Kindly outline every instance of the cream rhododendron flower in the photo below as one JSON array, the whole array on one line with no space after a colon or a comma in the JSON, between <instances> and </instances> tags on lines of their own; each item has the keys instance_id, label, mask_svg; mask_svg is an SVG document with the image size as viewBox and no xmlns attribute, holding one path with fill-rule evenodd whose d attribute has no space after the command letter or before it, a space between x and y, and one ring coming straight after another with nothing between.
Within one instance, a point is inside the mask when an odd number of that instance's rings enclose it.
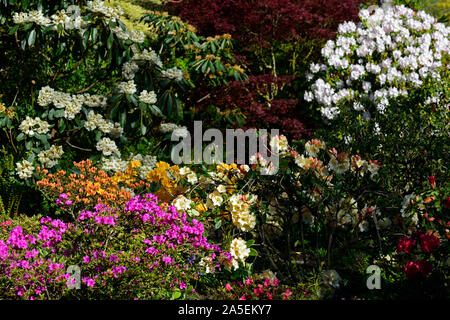
<instances>
[{"instance_id":1,"label":"cream rhododendron flower","mask_svg":"<svg viewBox=\"0 0 450 320\"><path fill-rule=\"evenodd\" d=\"M270 142L271 150L275 152L275 153L279 153L285 151L287 151L288 147L288 143L287 138L283 135L278 135L280 136L275 136L271 138Z\"/></svg>"},{"instance_id":2,"label":"cream rhododendron flower","mask_svg":"<svg viewBox=\"0 0 450 320\"><path fill-rule=\"evenodd\" d=\"M249 255L250 254L250 250L247 246L245 241L241 238L237 238L233 239L230 245L230 252L232 256L233 260L244 263L246 259Z\"/></svg>"},{"instance_id":3,"label":"cream rhododendron flower","mask_svg":"<svg viewBox=\"0 0 450 320\"><path fill-rule=\"evenodd\" d=\"M193 202L194 201L192 201L181 195L180 195L172 201L172 205L174 205L177 210L182 211L186 211L190 209Z\"/></svg>"}]
</instances>

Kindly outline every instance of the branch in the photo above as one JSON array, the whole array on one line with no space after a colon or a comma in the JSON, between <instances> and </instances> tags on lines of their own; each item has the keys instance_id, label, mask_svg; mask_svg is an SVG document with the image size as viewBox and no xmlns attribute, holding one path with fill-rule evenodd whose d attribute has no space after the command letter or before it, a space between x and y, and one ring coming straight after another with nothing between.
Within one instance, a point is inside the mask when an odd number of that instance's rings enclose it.
<instances>
[{"instance_id":1,"label":"branch","mask_svg":"<svg viewBox=\"0 0 450 320\"><path fill-rule=\"evenodd\" d=\"M76 149L77 149L84 151L91 152L94 150L90 149L87 149L79 147L76 146L70 143L70 139L69 138L65 140L68 145Z\"/></svg>"},{"instance_id":2,"label":"branch","mask_svg":"<svg viewBox=\"0 0 450 320\"><path fill-rule=\"evenodd\" d=\"M80 94L88 91L99 82L98 78L97 80L86 88L78 91L77 93L76 91L76 94Z\"/></svg>"}]
</instances>

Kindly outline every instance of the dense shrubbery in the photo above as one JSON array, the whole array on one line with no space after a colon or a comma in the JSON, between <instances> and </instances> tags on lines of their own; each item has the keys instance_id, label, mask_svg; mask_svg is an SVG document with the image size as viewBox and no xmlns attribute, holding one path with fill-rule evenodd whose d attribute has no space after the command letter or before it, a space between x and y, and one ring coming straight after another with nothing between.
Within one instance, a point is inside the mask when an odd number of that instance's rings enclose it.
<instances>
[{"instance_id":1,"label":"dense shrubbery","mask_svg":"<svg viewBox=\"0 0 450 320\"><path fill-rule=\"evenodd\" d=\"M310 135L311 131L306 129L319 126L317 113L300 99L298 93L306 89L305 74L310 62L320 54L320 49L323 43L335 35L339 23L357 18L359 5L365 1L300 1L296 0L270 1L254 1L250 0L230 1L204 1L190 0L172 4L173 11L197 27L200 33L206 35L217 34L219 30L230 33L235 40L237 56L244 62L251 77L247 83L233 83L232 89L221 88L201 103L206 106L211 105L222 110L239 108L245 116L249 126L275 126L290 137L298 139Z\"/></svg>"},{"instance_id":2,"label":"dense shrubbery","mask_svg":"<svg viewBox=\"0 0 450 320\"><path fill-rule=\"evenodd\" d=\"M228 253L222 253L218 246L209 244L204 236L204 226L195 219L188 223L185 213L180 213L173 207L160 202L151 193L131 199L120 211L101 204L96 205L92 211L84 210L79 213L75 221L69 223L47 217L40 218L40 227L33 232L24 232L21 226L14 226L9 220L2 223L2 231L0 243L0 257L2 296L6 298L20 297L25 299L87 298L115 298L130 299L169 298L178 293L192 294L190 283L199 277L206 267L213 270L220 266L219 259L230 259ZM81 267L82 290L70 290L69 286L75 285L65 269L72 265ZM202 260L204 265L198 263Z\"/></svg>"},{"instance_id":3,"label":"dense shrubbery","mask_svg":"<svg viewBox=\"0 0 450 320\"><path fill-rule=\"evenodd\" d=\"M424 12L398 6L390 9L366 8L367 1L206 1L184 1L166 6L173 16L152 0L148 7L141 1L8 1L0 3L0 81L2 93L0 100L0 298L9 299L288 299L325 299L440 298L448 296L450 222L449 151L449 29ZM226 163L173 165L170 160L171 137L184 138L199 117L206 127L279 128L284 135L271 136L263 143L279 163L269 162L261 153L249 154L247 164ZM373 264L381 268L382 290L367 290L366 269ZM81 289L74 290L69 266L80 267Z\"/></svg>"}]
</instances>

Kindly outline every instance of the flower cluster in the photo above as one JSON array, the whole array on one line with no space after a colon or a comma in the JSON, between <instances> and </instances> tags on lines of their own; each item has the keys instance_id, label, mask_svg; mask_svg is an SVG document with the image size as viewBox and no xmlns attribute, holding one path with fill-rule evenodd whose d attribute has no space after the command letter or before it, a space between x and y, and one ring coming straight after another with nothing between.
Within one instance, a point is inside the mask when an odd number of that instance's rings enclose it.
<instances>
[{"instance_id":1,"label":"flower cluster","mask_svg":"<svg viewBox=\"0 0 450 320\"><path fill-rule=\"evenodd\" d=\"M64 152L61 146L52 145L48 150L41 151L38 155L38 159L41 164L44 168L51 168L57 164L59 159L60 159Z\"/></svg>"},{"instance_id":2,"label":"flower cluster","mask_svg":"<svg viewBox=\"0 0 450 320\"><path fill-rule=\"evenodd\" d=\"M80 173L73 173L69 174L61 170L54 174L49 173L46 169L38 169L38 174L42 176L36 185L48 196L56 201L64 194L68 198L63 200L70 200L74 205L78 205L87 208L100 203L113 207L121 206L128 201L132 196L131 191L136 191L150 185L141 180L134 180L129 183L124 183L110 176L104 171L99 169L92 165L92 161L88 160L73 164Z\"/></svg>"},{"instance_id":3,"label":"flower cluster","mask_svg":"<svg viewBox=\"0 0 450 320\"><path fill-rule=\"evenodd\" d=\"M406 264L404 270L405 268L405 273L407 278L409 279L413 279L424 278L431 273L433 269L432 268L431 264L427 261L422 260L419 260L415 261L411 261Z\"/></svg>"},{"instance_id":4,"label":"flower cluster","mask_svg":"<svg viewBox=\"0 0 450 320\"><path fill-rule=\"evenodd\" d=\"M22 121L19 127L20 130L25 134L31 136L35 134L40 134L44 135L48 133L50 129L50 127L49 123L39 118L40 117L30 118L28 115L25 120Z\"/></svg>"},{"instance_id":5,"label":"flower cluster","mask_svg":"<svg viewBox=\"0 0 450 320\"><path fill-rule=\"evenodd\" d=\"M239 268L239 262L244 263L250 253L250 249L247 246L246 241L245 241L241 238L236 238L231 241L230 248L230 252L233 259L232 262L235 269Z\"/></svg>"},{"instance_id":6,"label":"flower cluster","mask_svg":"<svg viewBox=\"0 0 450 320\"><path fill-rule=\"evenodd\" d=\"M97 150L98 150L102 152L104 156L110 156L113 154L119 155L120 157L120 153L117 146L115 142L109 138L105 137L98 141L98 142L96 146Z\"/></svg>"},{"instance_id":7,"label":"flower cluster","mask_svg":"<svg viewBox=\"0 0 450 320\"><path fill-rule=\"evenodd\" d=\"M67 279L71 276L65 270L65 264L57 261L50 256L56 253L55 245L61 242L66 233L73 227L59 220L53 220L50 218L42 218L40 221L41 226L39 231L33 234L24 234L24 229L20 226L8 225L9 232L6 239L0 239L0 267L2 283L7 285L2 287L2 297L29 299L29 300L40 299L51 299L59 296L68 290L66 284ZM48 249L52 254L45 253Z\"/></svg>"},{"instance_id":8,"label":"flower cluster","mask_svg":"<svg viewBox=\"0 0 450 320\"><path fill-rule=\"evenodd\" d=\"M435 234L420 232L422 231L417 231L412 233L411 237L404 237L399 240L397 246L397 252L399 253L403 252L409 254L415 249L418 243L420 250L426 253L431 253L440 247L440 242L439 238L434 235Z\"/></svg>"},{"instance_id":9,"label":"flower cluster","mask_svg":"<svg viewBox=\"0 0 450 320\"><path fill-rule=\"evenodd\" d=\"M311 87L312 91L307 91L304 96L306 101L314 100L320 104L322 115L328 119L334 119L347 105L362 114L372 112L383 114L391 102L408 96L410 89L418 88L429 78L439 80L444 55L448 54L450 29L443 24L435 22L435 18L422 11L416 12L404 6L397 6L387 9L377 8L373 10L364 9L359 12L361 23L346 22L339 26L337 40L329 40L322 50L325 64L312 64L308 78L313 83ZM375 111L370 109L371 105L375 105Z\"/></svg>"},{"instance_id":10,"label":"flower cluster","mask_svg":"<svg viewBox=\"0 0 450 320\"><path fill-rule=\"evenodd\" d=\"M179 168L176 165L172 166L165 162L160 161L156 164L154 169L148 172L147 179L149 182L156 183L160 185L160 189L155 193L160 199L169 203L178 195L182 193L183 189L177 183L180 178Z\"/></svg>"},{"instance_id":11,"label":"flower cluster","mask_svg":"<svg viewBox=\"0 0 450 320\"><path fill-rule=\"evenodd\" d=\"M265 270L267 271L249 277L242 281L234 281L227 283L221 288L218 290L216 299L233 300L292 300L304 298L309 292L300 287L283 285L280 281L270 270Z\"/></svg>"},{"instance_id":12,"label":"flower cluster","mask_svg":"<svg viewBox=\"0 0 450 320\"><path fill-rule=\"evenodd\" d=\"M434 253L441 246L439 238L435 235L431 233L426 233L422 231L414 231L410 237L405 236L399 239L397 246L397 253L409 257L412 255L417 259L417 255L421 252L428 255ZM422 260L410 261L407 262L404 269L407 279L422 279L431 273L433 269L431 264L429 261L421 259Z\"/></svg>"},{"instance_id":13,"label":"flower cluster","mask_svg":"<svg viewBox=\"0 0 450 320\"><path fill-rule=\"evenodd\" d=\"M29 161L25 160L24 160L21 162L16 163L16 169L18 176L22 179L27 179L31 177L33 175L35 167Z\"/></svg>"},{"instance_id":14,"label":"flower cluster","mask_svg":"<svg viewBox=\"0 0 450 320\"><path fill-rule=\"evenodd\" d=\"M256 217L250 213L250 207L257 202L257 196L248 194L244 195L236 193L231 196L228 200L229 209L231 213L233 223L238 229L242 231L247 232L251 230L255 227L256 221Z\"/></svg>"},{"instance_id":15,"label":"flower cluster","mask_svg":"<svg viewBox=\"0 0 450 320\"><path fill-rule=\"evenodd\" d=\"M179 213L174 207L160 202L152 193L130 199L125 205L121 212L99 203L90 210L84 210L79 213L74 223L67 223L47 217L40 219L39 231L25 235L22 227L6 225L10 232L0 234L0 261L2 297L8 297L28 299L51 299L76 296L80 291L69 289L73 280L66 271L66 266L75 265L81 267L81 290L84 297L134 298L141 297L159 297L170 298L172 292L179 288L183 291L191 280L198 279L207 266L211 272L221 267L218 258L232 260L218 245L210 244L204 235L205 231L202 223L196 220L188 222L184 213ZM159 293L152 291L155 285L162 289ZM64 200L68 198L67 194L61 194L59 200ZM134 277L137 272L143 276L138 279ZM115 233L113 242L111 237Z\"/></svg>"}]
</instances>

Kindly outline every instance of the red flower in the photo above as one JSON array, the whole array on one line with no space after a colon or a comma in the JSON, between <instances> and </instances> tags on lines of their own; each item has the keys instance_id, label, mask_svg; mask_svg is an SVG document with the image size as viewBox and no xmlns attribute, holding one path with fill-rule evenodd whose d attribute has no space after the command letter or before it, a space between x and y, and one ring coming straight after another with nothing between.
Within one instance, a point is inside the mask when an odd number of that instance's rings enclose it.
<instances>
[{"instance_id":1,"label":"red flower","mask_svg":"<svg viewBox=\"0 0 450 320\"><path fill-rule=\"evenodd\" d=\"M440 242L438 238L430 233L428 234L424 234L420 235L419 239L420 241L420 246L423 251L430 253L440 246Z\"/></svg>"},{"instance_id":2,"label":"red flower","mask_svg":"<svg viewBox=\"0 0 450 320\"><path fill-rule=\"evenodd\" d=\"M404 237L400 239L397 245L397 251L400 252L411 253L412 251L412 250L416 244L416 240L408 238L409 237Z\"/></svg>"},{"instance_id":3,"label":"red flower","mask_svg":"<svg viewBox=\"0 0 450 320\"><path fill-rule=\"evenodd\" d=\"M430 183L434 188L435 184L435 177L433 176L429 176L429 181Z\"/></svg>"},{"instance_id":4,"label":"red flower","mask_svg":"<svg viewBox=\"0 0 450 320\"><path fill-rule=\"evenodd\" d=\"M406 277L409 279L415 279L424 278L429 274L432 272L432 268L431 264L427 261L421 260L417 260L419 261L411 261L406 264L405 269Z\"/></svg>"}]
</instances>

